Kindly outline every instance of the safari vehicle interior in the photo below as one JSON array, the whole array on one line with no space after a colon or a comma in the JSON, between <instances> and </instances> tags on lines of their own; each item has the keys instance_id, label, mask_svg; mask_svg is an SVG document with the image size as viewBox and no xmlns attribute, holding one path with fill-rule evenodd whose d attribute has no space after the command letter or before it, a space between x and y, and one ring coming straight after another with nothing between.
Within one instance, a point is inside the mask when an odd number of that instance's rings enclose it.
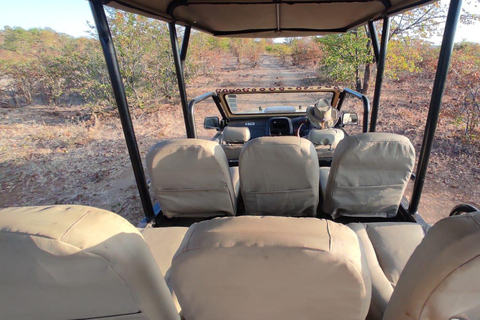
<instances>
[{"instance_id":1,"label":"safari vehicle interior","mask_svg":"<svg viewBox=\"0 0 480 320\"><path fill-rule=\"evenodd\" d=\"M451 0L422 145L415 172L415 149L407 138L397 134L376 132L390 16L432 2L423 0L343 1L247 1L89 0L109 72L145 217L136 228L116 213L92 207L73 205L5 208L0 210L0 307L2 319L306 319L480 319L480 211L471 205L462 204L452 209L451 216L428 226L417 212L437 123L461 4L461 0ZM240 37L287 37L341 33L364 24L370 30L377 69L374 98L371 106L367 97L348 88L328 87L222 88L187 101L183 71L191 28L217 36ZM145 158L146 175L138 148L112 40L104 10L104 5L168 22L187 138L161 141L152 146ZM204 118L204 128L217 131L212 140L198 139L194 119L195 104L207 99L214 101L222 117ZM360 100L364 114L353 113L341 107L348 95ZM406 185L411 178L415 183L410 203L404 196ZM358 125L361 118L362 134L349 134L348 125ZM176 25L184 26L182 46L178 45ZM381 43L374 24L383 19Z\"/></svg>"}]
</instances>

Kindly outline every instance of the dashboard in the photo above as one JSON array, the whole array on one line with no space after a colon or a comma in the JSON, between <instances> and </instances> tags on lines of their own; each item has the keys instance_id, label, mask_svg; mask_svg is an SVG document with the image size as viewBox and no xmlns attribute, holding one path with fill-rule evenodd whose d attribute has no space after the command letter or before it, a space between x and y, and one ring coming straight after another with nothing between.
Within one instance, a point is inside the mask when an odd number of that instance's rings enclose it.
<instances>
[{"instance_id":1,"label":"dashboard","mask_svg":"<svg viewBox=\"0 0 480 320\"><path fill-rule=\"evenodd\" d=\"M251 139L264 136L282 136L295 135L299 127L307 121L305 116L291 118L287 117L277 117L249 120L241 120L231 121L227 124L230 126L239 127L248 127L250 130Z\"/></svg>"}]
</instances>

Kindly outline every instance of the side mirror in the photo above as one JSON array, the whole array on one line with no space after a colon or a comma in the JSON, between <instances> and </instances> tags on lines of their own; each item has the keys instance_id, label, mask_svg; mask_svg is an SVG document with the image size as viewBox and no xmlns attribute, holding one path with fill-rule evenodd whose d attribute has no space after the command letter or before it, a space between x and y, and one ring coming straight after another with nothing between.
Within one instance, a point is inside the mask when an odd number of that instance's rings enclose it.
<instances>
[{"instance_id":1,"label":"side mirror","mask_svg":"<svg viewBox=\"0 0 480 320\"><path fill-rule=\"evenodd\" d=\"M358 117L357 113L344 113L342 117L342 125L358 125Z\"/></svg>"},{"instance_id":2,"label":"side mirror","mask_svg":"<svg viewBox=\"0 0 480 320\"><path fill-rule=\"evenodd\" d=\"M206 117L204 120L204 129L213 129L220 130L220 125L219 118L215 116L211 116L213 117Z\"/></svg>"}]
</instances>

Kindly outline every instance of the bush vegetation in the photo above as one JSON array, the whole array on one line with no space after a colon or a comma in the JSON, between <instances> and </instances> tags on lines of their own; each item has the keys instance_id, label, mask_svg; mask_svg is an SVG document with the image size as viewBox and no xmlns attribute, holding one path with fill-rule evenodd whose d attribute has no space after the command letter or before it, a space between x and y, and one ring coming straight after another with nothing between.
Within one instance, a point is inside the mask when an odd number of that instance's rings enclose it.
<instances>
[{"instance_id":1,"label":"bush vegetation","mask_svg":"<svg viewBox=\"0 0 480 320\"><path fill-rule=\"evenodd\" d=\"M0 33L0 100L5 104L16 106L32 104L59 105L76 103L90 105L96 111L103 111L114 106L113 96L100 45L92 28L91 37L75 38L47 29L25 29L5 27ZM274 55L285 65L315 69L322 78L336 84L351 87L360 92L368 93L375 65L373 59L371 42L365 28L361 27L342 35L330 35L321 37L291 38L282 43L276 43L271 40L215 38L199 32L192 32L185 74L187 83L198 75L210 75L220 68L225 58L235 59L238 65L256 67L262 54ZM145 108L154 107L161 103L178 103L177 86L167 27L164 23L129 13L108 9L107 14L117 53L128 100L131 108ZM411 37L412 31L417 28L422 36L429 36L436 32L445 9L437 4L407 13L392 21L391 38L388 49L386 77L398 82L429 78L433 79L438 55L438 47L421 39ZM479 140L478 131L480 119L480 44L462 43L455 46L447 88L455 91L456 100L444 107L443 114L453 117L467 140ZM469 22L476 20L477 16L468 15L462 20ZM182 35L180 31L178 36L181 41Z\"/></svg>"}]
</instances>

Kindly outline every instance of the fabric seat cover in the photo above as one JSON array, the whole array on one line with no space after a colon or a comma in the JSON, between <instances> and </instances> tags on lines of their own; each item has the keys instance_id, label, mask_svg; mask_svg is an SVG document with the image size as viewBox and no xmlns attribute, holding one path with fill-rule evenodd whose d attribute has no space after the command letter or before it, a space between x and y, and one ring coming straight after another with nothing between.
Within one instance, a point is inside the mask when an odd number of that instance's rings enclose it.
<instances>
[{"instance_id":1,"label":"fabric seat cover","mask_svg":"<svg viewBox=\"0 0 480 320\"><path fill-rule=\"evenodd\" d=\"M479 319L480 313L480 212L446 218L436 223L428 232L423 240L413 253L402 272L384 315L384 320L455 319Z\"/></svg>"},{"instance_id":2,"label":"fabric seat cover","mask_svg":"<svg viewBox=\"0 0 480 320\"><path fill-rule=\"evenodd\" d=\"M252 215L306 216L315 216L319 198L319 165L314 146L311 142L305 139L291 136L285 137L264 137L253 139L245 145L240 156L240 184L245 207L246 213Z\"/></svg>"},{"instance_id":3,"label":"fabric seat cover","mask_svg":"<svg viewBox=\"0 0 480 320\"><path fill-rule=\"evenodd\" d=\"M321 130L317 129L311 129L308 134L306 138L314 144L317 153L318 159L331 158L335 149L338 144L345 136L344 132L339 129L325 129Z\"/></svg>"},{"instance_id":4,"label":"fabric seat cover","mask_svg":"<svg viewBox=\"0 0 480 320\"><path fill-rule=\"evenodd\" d=\"M228 160L238 160L243 146L246 142L250 140L250 132L249 128L245 127L236 127L228 126L223 129L222 136L222 143L221 145L225 153Z\"/></svg>"},{"instance_id":5,"label":"fabric seat cover","mask_svg":"<svg viewBox=\"0 0 480 320\"><path fill-rule=\"evenodd\" d=\"M323 211L330 214L335 218L342 216L370 217L374 216L383 217L392 217L396 216L400 202L414 166L415 158L415 151L409 139L400 135L388 133L363 133L358 135L345 137L336 147L325 190L322 190L323 200Z\"/></svg>"},{"instance_id":6,"label":"fabric seat cover","mask_svg":"<svg viewBox=\"0 0 480 320\"><path fill-rule=\"evenodd\" d=\"M147 154L147 170L152 185L165 217L206 217L230 215L235 215L237 199L227 159L223 150L217 142L199 139L178 139L174 140L165 140L154 145Z\"/></svg>"},{"instance_id":7,"label":"fabric seat cover","mask_svg":"<svg viewBox=\"0 0 480 320\"><path fill-rule=\"evenodd\" d=\"M0 307L2 319L106 319L126 319L130 320L151 319L179 319L163 277L148 247L139 231L127 221L116 214L96 208L80 206L52 206L48 207L25 207L0 209L0 254L2 258L0 270Z\"/></svg>"},{"instance_id":8,"label":"fabric seat cover","mask_svg":"<svg viewBox=\"0 0 480 320\"><path fill-rule=\"evenodd\" d=\"M347 227L330 221L310 218L269 217L241 216L221 218L205 221L192 225L188 231L179 250L173 259L171 281L180 302L186 320L262 319L288 320L295 319L365 319L370 301L371 288L369 272L361 252L359 241L354 232Z\"/></svg>"},{"instance_id":9,"label":"fabric seat cover","mask_svg":"<svg viewBox=\"0 0 480 320\"><path fill-rule=\"evenodd\" d=\"M347 225L357 234L362 244L372 279L372 301L367 319L372 320L381 320L391 296L396 286L401 273L415 249L420 243L424 236L423 228L418 224L405 222L385 223L352 223Z\"/></svg>"}]
</instances>

